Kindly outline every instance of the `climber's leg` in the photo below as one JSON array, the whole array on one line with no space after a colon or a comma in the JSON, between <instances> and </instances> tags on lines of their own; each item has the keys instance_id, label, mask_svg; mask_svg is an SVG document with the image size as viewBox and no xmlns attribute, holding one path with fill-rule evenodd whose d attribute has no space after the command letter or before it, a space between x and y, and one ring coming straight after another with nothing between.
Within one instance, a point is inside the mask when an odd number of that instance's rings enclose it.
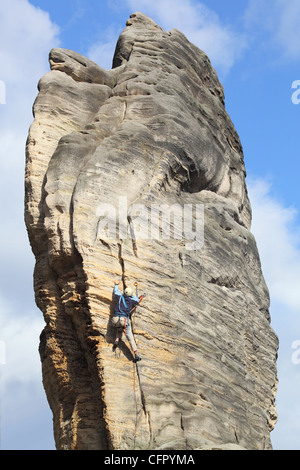
<instances>
[{"instance_id":1,"label":"climber's leg","mask_svg":"<svg viewBox=\"0 0 300 470\"><path fill-rule=\"evenodd\" d=\"M137 347L132 331L131 324L130 326L129 332L128 336L129 342L133 352L134 352L135 358L135 362L142 360L138 353Z\"/></svg>"},{"instance_id":2,"label":"climber's leg","mask_svg":"<svg viewBox=\"0 0 300 470\"><path fill-rule=\"evenodd\" d=\"M128 319L123 318L125 317L120 317L114 316L112 319L112 323L113 325L116 329L116 336L114 344L114 349L117 347L122 336L123 331L125 331L130 344L132 350L135 356L135 360L136 362L141 360L140 355L139 357L137 347L132 331L131 324Z\"/></svg>"},{"instance_id":3,"label":"climber's leg","mask_svg":"<svg viewBox=\"0 0 300 470\"><path fill-rule=\"evenodd\" d=\"M114 344L114 348L116 348L118 345L119 341L122 337L122 335L125 324L124 318L120 317L113 317L112 319L112 323L113 325L116 329L116 335Z\"/></svg>"},{"instance_id":4,"label":"climber's leg","mask_svg":"<svg viewBox=\"0 0 300 470\"><path fill-rule=\"evenodd\" d=\"M133 352L137 352L137 346L132 332L132 328L130 327L128 338L129 342Z\"/></svg>"}]
</instances>

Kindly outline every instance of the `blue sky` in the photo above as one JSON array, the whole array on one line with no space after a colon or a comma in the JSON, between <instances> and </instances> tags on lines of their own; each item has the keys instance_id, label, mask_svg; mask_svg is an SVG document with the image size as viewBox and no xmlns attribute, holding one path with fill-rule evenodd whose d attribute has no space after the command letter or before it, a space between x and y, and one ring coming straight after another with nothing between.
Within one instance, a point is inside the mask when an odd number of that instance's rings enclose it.
<instances>
[{"instance_id":1,"label":"blue sky","mask_svg":"<svg viewBox=\"0 0 300 470\"><path fill-rule=\"evenodd\" d=\"M274 449L300 449L300 407L298 396L300 381L300 366L295 346L300 338L300 260L299 175L300 169L298 129L300 114L300 105L292 103L292 83L300 78L300 0L70 0L1 0L0 9L0 209L2 224L0 236L1 264L0 305L0 449L54 449L51 416L42 386L39 358L37 350L39 334L43 327L42 317L34 302L32 279L34 261L28 242L23 220L24 147L29 126L32 121L31 108L37 92L37 84L40 77L49 70L48 53L52 47L68 48L88 56L104 68L110 68L117 39L131 13L141 11L150 16L166 30L177 28L208 54L225 89L226 107L240 136L244 150L249 192L253 210L253 230L259 247L264 274L270 290L272 325L280 340L278 365L279 383L277 402L279 420L271 436Z\"/></svg>"}]
</instances>

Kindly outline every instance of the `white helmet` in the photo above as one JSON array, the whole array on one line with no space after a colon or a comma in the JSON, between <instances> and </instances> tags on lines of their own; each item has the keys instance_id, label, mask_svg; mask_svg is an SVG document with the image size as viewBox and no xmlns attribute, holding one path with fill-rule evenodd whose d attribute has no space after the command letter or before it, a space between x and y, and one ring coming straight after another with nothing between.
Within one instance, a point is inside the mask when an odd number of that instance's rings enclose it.
<instances>
[{"instance_id":1,"label":"white helmet","mask_svg":"<svg viewBox=\"0 0 300 470\"><path fill-rule=\"evenodd\" d=\"M129 287L127 287L124 291L125 295L130 296L134 295L133 294L133 290Z\"/></svg>"}]
</instances>

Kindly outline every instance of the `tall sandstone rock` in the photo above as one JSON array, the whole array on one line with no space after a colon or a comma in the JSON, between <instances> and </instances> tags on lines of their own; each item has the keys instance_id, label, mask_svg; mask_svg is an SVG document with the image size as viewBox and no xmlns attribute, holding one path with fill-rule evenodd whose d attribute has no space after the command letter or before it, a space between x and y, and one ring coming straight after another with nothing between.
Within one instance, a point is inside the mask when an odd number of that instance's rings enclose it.
<instances>
[{"instance_id":1,"label":"tall sandstone rock","mask_svg":"<svg viewBox=\"0 0 300 470\"><path fill-rule=\"evenodd\" d=\"M36 260L34 284L37 305L44 314L45 327L41 335L40 346L44 386L53 415L55 441L58 449L271 449L270 433L276 422L275 398L277 385L276 364L278 340L270 325L268 290L263 277L255 240L250 231L251 209L247 194L242 146L236 131L225 109L223 89L207 56L177 30L166 32L142 13L134 13L130 18L117 43L112 70L106 70L71 50L55 49L50 52L51 71L39 81L39 93L34 104L34 118L27 141L25 216L30 241ZM136 365L126 338L113 352L114 330L110 322L114 307L113 288L115 278L132 287L138 281L140 292L148 293L135 315L133 325L142 361ZM115 237L113 233L115 218L117 222Z\"/></svg>"}]
</instances>

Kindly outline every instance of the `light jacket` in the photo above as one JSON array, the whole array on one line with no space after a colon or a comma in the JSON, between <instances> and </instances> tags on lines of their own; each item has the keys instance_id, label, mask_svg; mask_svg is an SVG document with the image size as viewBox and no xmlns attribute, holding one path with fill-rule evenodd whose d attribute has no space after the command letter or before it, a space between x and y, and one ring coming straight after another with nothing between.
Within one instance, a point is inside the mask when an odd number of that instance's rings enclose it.
<instances>
[{"instance_id":1,"label":"light jacket","mask_svg":"<svg viewBox=\"0 0 300 470\"><path fill-rule=\"evenodd\" d=\"M130 317L130 312L134 306L138 304L139 302L139 298L133 295L131 296L127 296L123 294L120 293L118 285L115 285L114 292L116 302L115 305L115 311L114 316L126 317Z\"/></svg>"}]
</instances>

